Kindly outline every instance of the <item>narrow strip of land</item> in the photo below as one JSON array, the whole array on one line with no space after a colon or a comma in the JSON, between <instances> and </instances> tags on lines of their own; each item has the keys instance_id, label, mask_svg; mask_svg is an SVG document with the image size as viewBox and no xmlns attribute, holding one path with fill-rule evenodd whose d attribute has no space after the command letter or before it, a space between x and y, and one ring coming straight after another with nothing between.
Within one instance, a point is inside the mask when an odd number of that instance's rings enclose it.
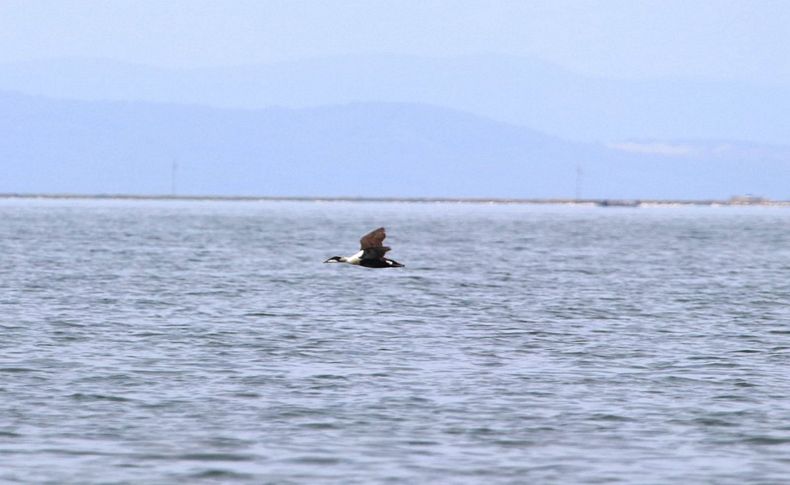
<instances>
[{"instance_id":1,"label":"narrow strip of land","mask_svg":"<svg viewBox=\"0 0 790 485\"><path fill-rule=\"evenodd\" d=\"M753 206L790 207L790 200L774 200L748 196L725 199L694 199L682 200L660 199L611 199L535 198L436 197L363 197L341 196L241 196L205 195L158 195L128 194L71 194L49 193L0 193L0 199L102 200L145 200L176 201L291 201L314 202L384 202L407 203L455 203L500 204L570 205L612 207L686 206Z\"/></svg>"}]
</instances>

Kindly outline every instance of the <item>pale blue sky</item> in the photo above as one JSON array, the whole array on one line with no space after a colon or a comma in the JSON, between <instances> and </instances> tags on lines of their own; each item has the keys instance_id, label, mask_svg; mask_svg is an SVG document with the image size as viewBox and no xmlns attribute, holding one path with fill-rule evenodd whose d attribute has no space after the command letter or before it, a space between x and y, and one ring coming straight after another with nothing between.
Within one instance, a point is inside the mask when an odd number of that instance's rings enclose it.
<instances>
[{"instance_id":1,"label":"pale blue sky","mask_svg":"<svg viewBox=\"0 0 790 485\"><path fill-rule=\"evenodd\" d=\"M189 67L257 63L313 57L366 53L392 53L426 56L449 56L488 53L537 57L586 74L620 78L668 77L673 78L726 79L790 85L790 0L546 0L542 1L442 0L340 0L336 1L254 0L64 0L54 1L0 0L0 62L65 57L98 57L170 67Z\"/></svg>"}]
</instances>

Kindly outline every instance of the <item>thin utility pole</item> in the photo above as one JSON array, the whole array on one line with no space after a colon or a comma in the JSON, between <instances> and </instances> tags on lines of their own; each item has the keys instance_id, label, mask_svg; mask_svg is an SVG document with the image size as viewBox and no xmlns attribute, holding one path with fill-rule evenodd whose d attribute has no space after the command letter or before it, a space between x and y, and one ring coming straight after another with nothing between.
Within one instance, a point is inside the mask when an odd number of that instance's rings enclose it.
<instances>
[{"instance_id":1,"label":"thin utility pole","mask_svg":"<svg viewBox=\"0 0 790 485\"><path fill-rule=\"evenodd\" d=\"M175 196L177 192L176 190L177 186L176 183L178 166L177 162L174 160L172 161L171 170L171 196Z\"/></svg>"}]
</instances>

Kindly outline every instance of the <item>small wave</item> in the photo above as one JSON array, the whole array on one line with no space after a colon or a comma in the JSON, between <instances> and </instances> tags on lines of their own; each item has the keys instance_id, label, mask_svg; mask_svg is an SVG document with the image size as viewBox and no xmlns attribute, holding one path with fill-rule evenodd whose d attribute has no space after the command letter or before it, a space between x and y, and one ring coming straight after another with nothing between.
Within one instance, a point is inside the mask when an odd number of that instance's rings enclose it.
<instances>
[{"instance_id":1,"label":"small wave","mask_svg":"<svg viewBox=\"0 0 790 485\"><path fill-rule=\"evenodd\" d=\"M622 422L627 422L636 421L632 418L628 417L619 415L603 413L599 413L591 416L593 420L603 421Z\"/></svg>"},{"instance_id":2,"label":"small wave","mask_svg":"<svg viewBox=\"0 0 790 485\"><path fill-rule=\"evenodd\" d=\"M339 429L338 426L332 423L320 422L314 422L310 423L301 424L300 427L309 429L320 430L324 430Z\"/></svg>"},{"instance_id":3,"label":"small wave","mask_svg":"<svg viewBox=\"0 0 790 485\"><path fill-rule=\"evenodd\" d=\"M782 437L760 436L756 436L745 439L744 441L748 443L760 445L781 445L790 443L790 437Z\"/></svg>"},{"instance_id":4,"label":"small wave","mask_svg":"<svg viewBox=\"0 0 790 485\"><path fill-rule=\"evenodd\" d=\"M36 372L36 369L27 368L21 367L6 367L4 368L0 368L0 372L14 373L35 372Z\"/></svg>"},{"instance_id":5,"label":"small wave","mask_svg":"<svg viewBox=\"0 0 790 485\"><path fill-rule=\"evenodd\" d=\"M210 469L193 474L188 478L203 479L231 479L248 480L253 478L253 475L228 470L218 469Z\"/></svg>"},{"instance_id":6,"label":"small wave","mask_svg":"<svg viewBox=\"0 0 790 485\"><path fill-rule=\"evenodd\" d=\"M97 394L92 394L76 393L69 396L71 398L76 400L99 401L127 402L131 402L134 400L120 396Z\"/></svg>"},{"instance_id":7,"label":"small wave","mask_svg":"<svg viewBox=\"0 0 790 485\"><path fill-rule=\"evenodd\" d=\"M253 461L256 457L253 455L230 453L188 453L175 456L176 459L192 461L231 461L235 462L248 461Z\"/></svg>"},{"instance_id":8,"label":"small wave","mask_svg":"<svg viewBox=\"0 0 790 485\"><path fill-rule=\"evenodd\" d=\"M333 465L341 463L341 459L333 457L309 456L305 456L301 457L297 457L287 461L294 463L314 465Z\"/></svg>"}]
</instances>

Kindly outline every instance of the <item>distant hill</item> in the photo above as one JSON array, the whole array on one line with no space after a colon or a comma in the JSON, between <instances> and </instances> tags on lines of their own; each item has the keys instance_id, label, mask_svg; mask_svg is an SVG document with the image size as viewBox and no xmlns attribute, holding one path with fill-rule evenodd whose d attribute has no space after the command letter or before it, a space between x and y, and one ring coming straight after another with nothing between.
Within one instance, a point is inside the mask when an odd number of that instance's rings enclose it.
<instances>
[{"instance_id":1,"label":"distant hill","mask_svg":"<svg viewBox=\"0 0 790 485\"><path fill-rule=\"evenodd\" d=\"M257 109L275 106L298 108L359 102L389 102L430 104L465 111L496 120L521 125L570 140L609 142L633 138L675 139L682 138L736 139L764 143L786 143L790 138L790 125L784 122L790 109L790 87L752 85L734 82L665 79L638 81L601 79L582 76L547 63L521 57L475 56L442 59L387 55L372 55L316 59L260 65L197 69L163 69L103 60L63 60L0 64L0 89L55 97L94 100L102 99L195 104L234 108Z\"/></svg>"},{"instance_id":2,"label":"distant hill","mask_svg":"<svg viewBox=\"0 0 790 485\"><path fill-rule=\"evenodd\" d=\"M758 150L734 156L684 155L649 148L657 142L626 142L609 146L571 142L518 126L451 109L416 103L357 103L302 109L271 108L257 110L225 109L157 103L62 100L0 92L0 192L120 193L169 194L172 163L178 162L177 182L179 194L254 195L504 197L573 197L580 182L582 197L617 198L721 198L747 193L774 198L789 198L790 161L780 153L787 147L770 147L771 158Z\"/></svg>"}]
</instances>

